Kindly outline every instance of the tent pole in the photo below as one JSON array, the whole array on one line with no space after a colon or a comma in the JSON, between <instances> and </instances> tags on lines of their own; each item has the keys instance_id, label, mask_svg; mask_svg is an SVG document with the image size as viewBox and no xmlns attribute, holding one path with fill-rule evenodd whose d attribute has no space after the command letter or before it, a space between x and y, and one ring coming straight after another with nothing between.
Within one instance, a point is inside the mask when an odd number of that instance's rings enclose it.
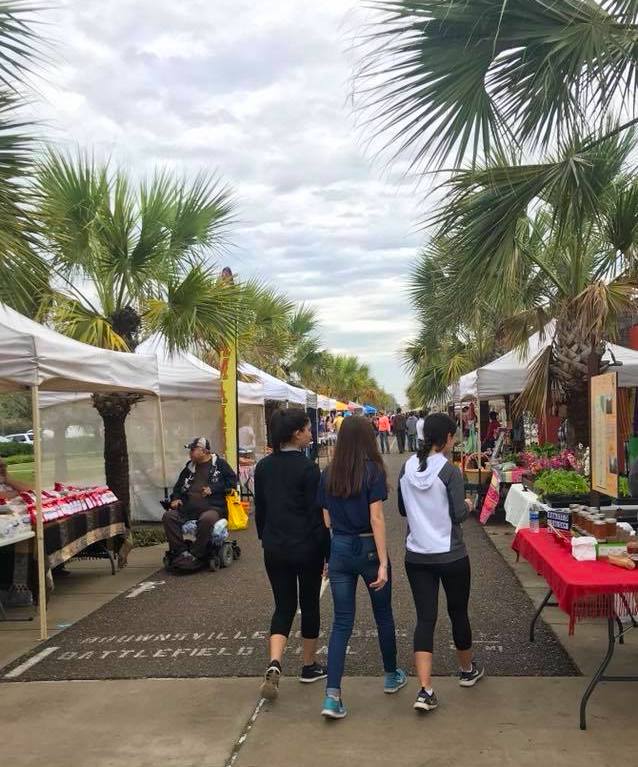
<instances>
[{"instance_id":1,"label":"tent pole","mask_svg":"<svg viewBox=\"0 0 638 767\"><path fill-rule=\"evenodd\" d=\"M47 606L44 537L43 527L42 492L42 478L41 463L42 459L40 418L39 407L39 388L36 384L32 389L32 412L34 439L34 467L36 506L36 532L38 575L38 596L40 627L40 640L48 639L47 614Z\"/></svg>"},{"instance_id":2,"label":"tent pole","mask_svg":"<svg viewBox=\"0 0 638 767\"><path fill-rule=\"evenodd\" d=\"M164 493L164 497L168 499L168 486L166 456L165 436L163 414L161 401L161 397L157 396L156 400L157 402L157 406L159 425L160 446L161 452L162 477Z\"/></svg>"}]
</instances>

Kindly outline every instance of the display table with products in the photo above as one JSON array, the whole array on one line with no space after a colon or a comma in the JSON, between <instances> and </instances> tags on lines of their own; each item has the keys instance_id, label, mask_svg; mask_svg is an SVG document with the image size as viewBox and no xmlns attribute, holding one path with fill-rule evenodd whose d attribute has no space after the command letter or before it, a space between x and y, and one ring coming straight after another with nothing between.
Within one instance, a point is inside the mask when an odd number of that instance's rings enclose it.
<instances>
[{"instance_id":1,"label":"display table with products","mask_svg":"<svg viewBox=\"0 0 638 767\"><path fill-rule=\"evenodd\" d=\"M522 467L506 471L501 470L500 466L493 466L490 482L482 504L480 515L480 522L485 525L487 522L498 509L501 502L512 484L520 483L525 471Z\"/></svg>"},{"instance_id":2,"label":"display table with products","mask_svg":"<svg viewBox=\"0 0 638 767\"><path fill-rule=\"evenodd\" d=\"M47 581L51 583L50 570L72 559L104 559L110 561L111 573L115 574L115 559L117 552L116 539L127 534L126 519L122 505L118 500L79 511L65 517L46 521L44 525L44 544L46 559ZM35 536L32 534L23 538L5 538L0 550L1 570L5 575L10 572L8 606L24 606L33 603L34 592L37 592Z\"/></svg>"},{"instance_id":3,"label":"display table with products","mask_svg":"<svg viewBox=\"0 0 638 767\"><path fill-rule=\"evenodd\" d=\"M521 529L517 533L511 547L532 566L547 582L549 590L534 616L530 628L530 641L534 641L535 624L546 606L557 606L569 616L569 633L573 634L576 621L591 618L607 619L608 626L608 642L605 657L590 682L581 700L580 707L580 728L586 730L586 708L588 700L599 682L621 682L638 681L638 676L606 676L605 672L612 658L617 642L624 644L623 635L638 625L634 617L638 614L638 569L628 570L614 566L604 560L590 561L578 561L572 557L569 549L560 544L552 533L545 530L534 532L528 529ZM555 603L550 602L552 595L557 599Z\"/></svg>"},{"instance_id":4,"label":"display table with products","mask_svg":"<svg viewBox=\"0 0 638 767\"><path fill-rule=\"evenodd\" d=\"M530 509L534 504L539 503L539 498L533 491L526 489L524 485L518 483L511 486L506 497L504 505L506 514L506 521L514 527L517 531L521 529L529 527L529 513Z\"/></svg>"}]
</instances>

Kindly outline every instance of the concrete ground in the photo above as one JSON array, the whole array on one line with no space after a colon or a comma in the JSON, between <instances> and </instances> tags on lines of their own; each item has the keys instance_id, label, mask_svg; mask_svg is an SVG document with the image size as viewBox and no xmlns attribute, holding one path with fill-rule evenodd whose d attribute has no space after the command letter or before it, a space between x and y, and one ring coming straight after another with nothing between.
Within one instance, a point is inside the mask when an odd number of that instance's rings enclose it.
<instances>
[{"instance_id":1,"label":"concrete ground","mask_svg":"<svg viewBox=\"0 0 638 767\"><path fill-rule=\"evenodd\" d=\"M438 711L419 716L411 708L416 688L415 679L395 697L382 695L379 678L353 677L344 680L344 700L350 712L347 720L327 723L319 717L323 685L302 685L292 678L282 680L280 700L273 704L258 701L258 679L139 680L11 683L1 686L2 760L15 767L34 765L112 767L125 763L131 767L232 767L348 765L359 763L375 767L394 762L409 767L424 767L448 762L458 767L551 765L610 764L626 759L635 723L637 684L601 684L589 703L587 733L578 729L578 703L590 676L602 658L606 645L606 624L595 620L578 623L574 637L568 637L567 617L556 608L547 608L543 615L586 676L566 678L488 677L471 690L460 689L454 678L436 678L436 687L441 703ZM104 573L105 563L71 563L74 575L59 583L50 604L49 627L53 632L80 618L155 571L162 547L133 551L129 567L114 577ZM490 536L536 604L547 591L544 583L525 562L517 563L510 547L514 532L507 526L489 526ZM37 626L0 623L0 660L3 664L37 644ZM618 647L610 673L635 673L638 657L638 633L627 634L625 647Z\"/></svg>"},{"instance_id":2,"label":"concrete ground","mask_svg":"<svg viewBox=\"0 0 638 767\"><path fill-rule=\"evenodd\" d=\"M62 630L100 607L158 570L165 547L161 545L145 548L134 549L131 553L127 567L118 571L112 577L108 560L88 560L72 561L66 565L73 575L56 577L54 590L49 599L47 618L49 636L54 636ZM9 617L25 616L35 616L33 622L0 621L0 668L35 647L40 640L39 620L36 607L9 609Z\"/></svg>"}]
</instances>

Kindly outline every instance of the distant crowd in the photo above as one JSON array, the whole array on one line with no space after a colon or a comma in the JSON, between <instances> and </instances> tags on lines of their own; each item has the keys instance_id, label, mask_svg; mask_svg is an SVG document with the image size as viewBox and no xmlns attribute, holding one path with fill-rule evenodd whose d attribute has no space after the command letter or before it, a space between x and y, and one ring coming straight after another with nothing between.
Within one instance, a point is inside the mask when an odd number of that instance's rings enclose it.
<instances>
[{"instance_id":1,"label":"distant crowd","mask_svg":"<svg viewBox=\"0 0 638 767\"><path fill-rule=\"evenodd\" d=\"M396 444L396 451L401 454L407 451L414 453L418 451L423 444L424 436L424 425L427 412L423 411L413 411L405 413L400 407L394 412L388 413L381 411L365 416L369 421L379 442L381 453L391 453ZM319 435L338 434L345 418L349 417L350 413L333 412L319 418Z\"/></svg>"}]
</instances>

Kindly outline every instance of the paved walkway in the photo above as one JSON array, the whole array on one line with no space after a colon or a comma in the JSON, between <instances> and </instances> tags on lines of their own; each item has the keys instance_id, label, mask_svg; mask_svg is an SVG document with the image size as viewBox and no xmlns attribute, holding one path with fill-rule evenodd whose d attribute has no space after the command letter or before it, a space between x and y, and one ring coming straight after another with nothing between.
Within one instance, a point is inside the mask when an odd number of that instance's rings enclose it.
<instances>
[{"instance_id":1,"label":"paved walkway","mask_svg":"<svg viewBox=\"0 0 638 767\"><path fill-rule=\"evenodd\" d=\"M374 767L394 762L411 767L449 763L462 767L501 766L607 764L626 759L635 725L636 684L600 685L589 704L589 731L578 730L578 702L587 678L487 678L472 690L462 690L452 678L438 678L436 684L441 703L438 711L419 717L411 708L416 685L414 681L397 696L383 696L379 678L359 677L344 681L344 696L351 715L343 722L323 722L318 714L323 694L322 685L302 686L293 679L284 679L279 702L260 705L257 694L259 679L138 680L16 683L0 686L0 714L3 760L15 767L45 764L49 767L74 765L152 767L263 767L269 764L344 767L360 762ZM129 568L113 577L103 572L103 563L73 563L74 575L62 582L51 604L49 624L52 631L73 622L154 572L163 547L134 551ZM600 661L606 642L606 626L596 621L579 623L574 637L568 637L566 617L557 608L548 608L544 615L586 676ZM536 604L545 593L545 585L525 563L515 564L510 548L512 536L510 527L489 527L490 535ZM5 663L37 644L37 630L14 624L0 624L0 657ZM634 671L638 657L638 631L628 634L626 645L617 651L613 672Z\"/></svg>"}]
</instances>

